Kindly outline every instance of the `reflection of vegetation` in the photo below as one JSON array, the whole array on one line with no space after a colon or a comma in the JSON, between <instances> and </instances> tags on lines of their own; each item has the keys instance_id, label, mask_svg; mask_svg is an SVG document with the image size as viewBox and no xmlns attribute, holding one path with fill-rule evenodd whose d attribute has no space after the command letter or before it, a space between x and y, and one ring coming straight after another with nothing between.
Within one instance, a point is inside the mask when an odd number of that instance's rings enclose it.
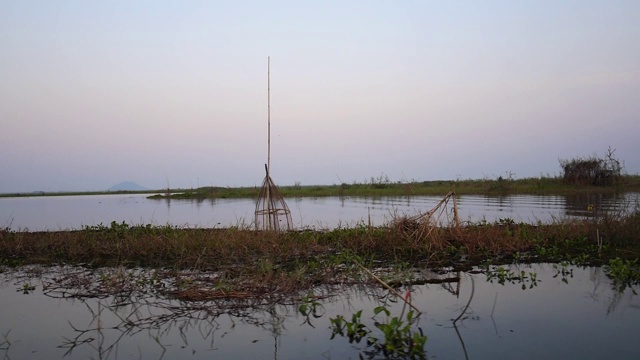
<instances>
[{"instance_id":1,"label":"reflection of vegetation","mask_svg":"<svg viewBox=\"0 0 640 360\"><path fill-rule=\"evenodd\" d=\"M636 284L640 284L640 266L638 263L638 258L632 261L628 260L623 260L619 258L610 259L608 266L604 267L607 274L613 281L613 285L618 291L622 291L626 288Z\"/></svg>"},{"instance_id":2,"label":"reflection of vegetation","mask_svg":"<svg viewBox=\"0 0 640 360\"><path fill-rule=\"evenodd\" d=\"M79 298L86 306L91 316L87 324L83 326L69 322L74 335L66 337L59 347L66 350L66 356L76 352L75 356L84 355L86 351L95 358L105 359L118 357L118 350L136 336L148 333L150 347L145 349L145 357L163 358L176 356L176 351L187 351L195 353L197 348L190 348L194 333L199 334L209 343L205 347L210 350L216 349L216 343L235 327L237 321L270 332L274 339L274 358L278 358L279 338L284 327L287 312L294 308L274 303L247 299L200 301L185 301L164 300L148 293L142 292L123 296L110 297L99 300ZM416 319L413 312L405 314L405 308L399 318L391 317L385 307L375 309L373 329L365 339L372 342L362 354L368 357L383 356L390 358L424 358L424 343L426 339L419 328L415 330ZM324 314L324 307L318 300L326 297L321 288L316 288L315 293L309 293L301 299L298 313L308 318L321 318ZM51 297L67 297L67 293L55 292L47 294ZM227 321L220 321L224 314L229 316ZM333 291L326 288L328 294ZM170 342L178 340L178 344ZM387 319L381 319L385 314ZM248 339L252 342L260 341ZM347 332L345 324L345 337Z\"/></svg>"},{"instance_id":3,"label":"reflection of vegetation","mask_svg":"<svg viewBox=\"0 0 640 360\"><path fill-rule=\"evenodd\" d=\"M562 282L566 284L568 284L568 280L569 278L573 278L573 268L569 268L569 264L566 262L562 262L558 265L559 264L553 264L553 268L556 272L556 274L552 277L554 278L558 278L556 277L560 276Z\"/></svg>"},{"instance_id":4,"label":"reflection of vegetation","mask_svg":"<svg viewBox=\"0 0 640 360\"><path fill-rule=\"evenodd\" d=\"M11 345L11 343L9 340L9 334L11 331L12 330L8 330L6 333L2 334L3 338L2 342L0 342L0 350L4 350L7 353ZM5 352L5 358L9 358L8 357Z\"/></svg>"},{"instance_id":5,"label":"reflection of vegetation","mask_svg":"<svg viewBox=\"0 0 640 360\"><path fill-rule=\"evenodd\" d=\"M81 323L73 319L72 332L60 347L73 353L71 357L116 358L119 342L121 351L132 341L137 341L149 334L145 358L154 357L174 358L176 351L202 351L202 345L193 347L194 337L200 332L207 343L204 348L211 349L222 345L213 343L224 336L219 335L228 330L220 318L226 314L234 316L234 320L249 324L271 332L277 354L280 336L287 336L284 331L285 319L275 302L283 300L272 297L265 300L255 297L243 297L230 291L231 298L210 298L206 301L176 301L163 297L162 287L175 289L178 282L186 288L205 279L202 275L189 280L188 273L173 274L182 280L171 282L159 272L133 271L121 267L110 270L102 269L85 270L77 268L57 272L52 278L44 277L41 282L37 282L39 291L41 283L45 295L56 298L80 298L87 306L94 319ZM367 308L352 315L351 311L341 316L330 315L332 319L317 320L326 314L323 299L327 296L314 288L314 292L300 293L296 298L284 300L289 304L297 304L287 309L302 315L299 322L294 320L293 332L300 322L320 329L326 335L325 342L333 333L334 342L340 340L343 346L348 346L347 341L357 344L363 358L423 358L426 345L419 342L428 339L418 326L415 314L399 313L384 305L375 309ZM494 277L493 282L522 285L517 278L524 279L529 286L532 272L537 271L536 279L548 273L535 267L527 272L522 271L516 267L493 267L489 268ZM464 322L474 294L473 275L471 279L471 297L458 318L453 321L453 327L458 335L466 355L466 349L461 336L475 336L465 330ZM581 272L567 263L552 265L557 277L570 278L573 271ZM10 343L2 341L0 336L0 350L8 347ZM85 297L105 297L99 301L86 300ZM605 286L605 291L599 296L610 296L609 288ZM115 293L114 289L118 289L117 296L109 297L108 293ZM21 280L15 284L21 285L26 282ZM375 297L380 299L380 293L375 292ZM183 345L177 336L183 336ZM473 316L472 320L478 321L479 317ZM258 340L264 345L264 337ZM629 265L638 264L630 260ZM79 291L71 291L74 286ZM142 332L136 339L132 337ZM370 320L368 314L374 315Z\"/></svg>"},{"instance_id":6,"label":"reflection of vegetation","mask_svg":"<svg viewBox=\"0 0 640 360\"><path fill-rule=\"evenodd\" d=\"M529 285L528 288L531 289L536 286L538 282L537 277L537 273L533 272L528 272L528 273L523 270L522 269L519 273L501 266L496 268L495 266L490 268L486 271L487 281L492 282L497 281L498 284L505 285L506 283L517 284L522 284L522 288L523 290L527 289L527 285Z\"/></svg>"},{"instance_id":7,"label":"reflection of vegetation","mask_svg":"<svg viewBox=\"0 0 640 360\"><path fill-rule=\"evenodd\" d=\"M302 298L301 303L298 308L299 313L305 318L303 324L307 324L314 328L314 326L311 322L311 318L320 318L325 314L325 310L323 305L317 301L317 297L310 291Z\"/></svg>"},{"instance_id":8,"label":"reflection of vegetation","mask_svg":"<svg viewBox=\"0 0 640 360\"><path fill-rule=\"evenodd\" d=\"M87 325L79 326L70 322L74 336L65 338L58 347L66 350L65 356L70 356L75 350L93 353L93 358L105 359L118 358L118 348L139 334L147 334L150 341L145 343L157 345L157 351L153 351L153 346L144 348L146 358L156 356L161 359L168 355L172 357L176 356L176 351L189 351L189 355L195 354L196 348L189 349L194 334L199 334L201 338L207 342L205 349L212 350L216 349L216 341L221 339L236 326L236 321L267 331L273 336L275 341L274 349L277 359L278 339L282 332L285 316L278 313L276 304L258 304L241 300L221 302L212 301L206 302L187 302L169 301L143 295L139 297L123 297L93 301L89 299L81 299L91 316ZM228 316L228 325L223 325L224 321L219 321L224 314ZM178 340L178 344L167 342Z\"/></svg>"},{"instance_id":9,"label":"reflection of vegetation","mask_svg":"<svg viewBox=\"0 0 640 360\"><path fill-rule=\"evenodd\" d=\"M526 290L529 284L528 288L531 289L536 286L538 286L538 274L531 271L527 272L523 270L515 271L503 266L497 266L484 263L483 271L487 277L487 281L493 283L494 281L501 285L510 284L522 284L522 290Z\"/></svg>"},{"instance_id":10,"label":"reflection of vegetation","mask_svg":"<svg viewBox=\"0 0 640 360\"><path fill-rule=\"evenodd\" d=\"M408 311L405 318L404 311L399 317L391 316L389 309L384 306L379 306L374 309L374 326L378 331L373 330L361 321L362 309L351 315L351 321L347 321L342 315L330 319L332 333L331 340L337 335L348 338L350 343L360 343L364 338L366 342L366 349L361 352L370 358L381 356L388 358L399 358L422 359L427 357L424 348L427 338L422 332L421 328L414 329L417 318L412 310ZM385 314L385 319L381 322L377 317L381 314Z\"/></svg>"},{"instance_id":11,"label":"reflection of vegetation","mask_svg":"<svg viewBox=\"0 0 640 360\"><path fill-rule=\"evenodd\" d=\"M95 312L87 302L87 309L92 313L91 327L82 329L76 327L70 322L69 324L76 335L74 338L66 338L58 348L67 349L64 355L65 357L70 355L76 350L85 345L93 349L97 354L99 359L108 359L117 348L121 340L127 336L131 336L140 331L136 326L130 326L135 324L133 320L126 321L119 315L117 311L123 309L117 306L113 307L103 305L99 300ZM104 326L103 311L106 309L111 310L116 317L122 319L121 323L106 327ZM154 339L162 348L161 359L167 349L160 343L158 337ZM111 332L117 334L113 340L108 339Z\"/></svg>"}]
</instances>

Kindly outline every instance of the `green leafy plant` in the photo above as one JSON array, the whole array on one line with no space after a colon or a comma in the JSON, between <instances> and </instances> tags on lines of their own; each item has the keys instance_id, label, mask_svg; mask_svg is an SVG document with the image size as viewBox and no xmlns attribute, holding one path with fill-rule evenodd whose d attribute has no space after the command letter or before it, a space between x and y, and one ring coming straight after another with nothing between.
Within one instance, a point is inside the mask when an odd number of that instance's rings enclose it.
<instances>
[{"instance_id":1,"label":"green leafy plant","mask_svg":"<svg viewBox=\"0 0 640 360\"><path fill-rule=\"evenodd\" d=\"M370 358L380 357L396 359L423 359L427 357L424 349L427 339L420 327L415 328L415 323L418 318L412 310L407 312L405 317L403 312L399 317L391 316L389 309L384 306L379 306L374 309L373 317L375 329L371 329L361 321L362 309L352 315L351 321L347 321L342 315L330 319L332 332L331 340L337 335L349 338L350 343L358 343L366 338L366 349L363 350L363 354ZM378 319L384 315L384 320Z\"/></svg>"},{"instance_id":2,"label":"green leafy plant","mask_svg":"<svg viewBox=\"0 0 640 360\"><path fill-rule=\"evenodd\" d=\"M31 283L24 283L22 287L18 288L17 291L22 291L24 295L25 294L29 294L34 291L35 291L36 287L35 286L30 284Z\"/></svg>"},{"instance_id":3,"label":"green leafy plant","mask_svg":"<svg viewBox=\"0 0 640 360\"><path fill-rule=\"evenodd\" d=\"M638 263L638 259L630 260L623 260L619 258L610 259L608 266L604 267L608 277L613 280L613 285L618 291L622 291L630 286L640 284L640 266Z\"/></svg>"},{"instance_id":4,"label":"green leafy plant","mask_svg":"<svg viewBox=\"0 0 640 360\"><path fill-rule=\"evenodd\" d=\"M559 247L555 245L552 246L548 246L536 245L535 250L536 255L537 255L541 258L548 261L554 261L562 258L561 252Z\"/></svg>"},{"instance_id":5,"label":"green leafy plant","mask_svg":"<svg viewBox=\"0 0 640 360\"><path fill-rule=\"evenodd\" d=\"M589 263L590 259L590 255L585 253L574 256L571 260L571 263L577 265L584 265Z\"/></svg>"},{"instance_id":6,"label":"green leafy plant","mask_svg":"<svg viewBox=\"0 0 640 360\"><path fill-rule=\"evenodd\" d=\"M331 338L332 340L337 335L348 337L350 343L354 342L358 343L371 332L365 324L361 323L362 310L360 310L352 315L351 322L345 320L344 316L339 315L335 318L330 318L331 328L333 331Z\"/></svg>"},{"instance_id":7,"label":"green leafy plant","mask_svg":"<svg viewBox=\"0 0 640 360\"><path fill-rule=\"evenodd\" d=\"M388 309L382 305L374 309L374 319L383 312L386 316L386 322L375 322L375 326L383 332L383 341L376 338L370 337L370 343L374 348L374 353L383 353L385 357L402 358L408 357L413 359L426 358L424 348L427 338L422 332L421 328L418 327L418 331L413 331L412 326L416 318L412 310L408 311L405 320L400 317L391 317Z\"/></svg>"}]
</instances>

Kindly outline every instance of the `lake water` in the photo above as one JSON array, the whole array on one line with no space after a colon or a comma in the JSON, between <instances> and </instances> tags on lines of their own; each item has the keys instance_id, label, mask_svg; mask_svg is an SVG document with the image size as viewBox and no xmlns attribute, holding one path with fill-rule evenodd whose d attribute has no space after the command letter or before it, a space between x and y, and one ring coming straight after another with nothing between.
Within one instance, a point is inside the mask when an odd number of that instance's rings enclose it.
<instances>
[{"instance_id":1,"label":"lake water","mask_svg":"<svg viewBox=\"0 0 640 360\"><path fill-rule=\"evenodd\" d=\"M348 288L337 291L309 289L324 297L316 304L317 317L304 318L296 305L234 302L181 302L135 293L126 298L67 298L74 290L53 290L52 284L79 269L57 269L43 273L26 268L0 272L0 356L6 359L178 359L356 359L368 349L364 341L350 343L347 338L339 335L332 338L331 319L341 315L349 321L357 311L362 310L361 322L373 331L372 336L383 337L374 327L373 308L385 304L393 316L401 316L403 302L393 302L386 291L370 288ZM481 273L449 274L445 276L459 275L459 283L421 285L411 287L412 303L423 312L411 330L428 336L425 349L429 359L640 359L639 329L640 319L640 299L632 289L616 290L602 268L536 264L507 267L515 273L525 272L529 280L500 283ZM376 321L385 321L385 316L377 316ZM536 273L536 281L531 281L531 273Z\"/></svg>"},{"instance_id":2,"label":"lake water","mask_svg":"<svg viewBox=\"0 0 640 360\"><path fill-rule=\"evenodd\" d=\"M304 318L296 305L255 300L251 303L223 300L211 302L181 302L147 293L131 294L127 297L101 296L71 297L77 290L55 290L51 285L80 273L98 273L100 269L54 269L42 271L33 268L11 269L0 267L0 356L7 359L84 359L263 358L286 359L356 359L370 349L364 341L356 343L339 334L332 339L331 320L340 315L349 321L357 311L362 310L362 322L378 337L382 336L374 326L373 309L384 303L395 317L400 315L403 305L383 290L363 287L330 289L319 287L310 290L321 297L317 303L318 317ZM482 273L461 273L459 282L437 285L416 285L411 288L412 303L424 312L412 329L427 335L426 352L431 359L568 359L633 359L640 358L637 329L640 322L640 301L636 293L639 289L615 289L602 268L536 264L508 267L515 272L528 274L520 281L506 281L504 285ZM116 222L197 227L220 227L251 224L255 205L248 199L224 199L197 201L150 200L144 195L103 195L91 196L0 198L0 226L18 230L56 230ZM636 208L638 193L621 196L459 196L458 205L461 219L473 221L507 218L524 222L551 221L558 218L592 216L598 213ZM370 222L374 225L384 224L396 215L413 215L430 210L440 201L441 197L389 197L385 198L315 198L287 199L296 227L332 228Z\"/></svg>"},{"instance_id":3,"label":"lake water","mask_svg":"<svg viewBox=\"0 0 640 360\"><path fill-rule=\"evenodd\" d=\"M115 195L0 198L0 228L35 231L80 229L84 226L125 222L132 225L168 225L205 228L252 225L254 219L255 201L250 199L162 200L149 200L146 195ZM595 213L623 209L632 209L639 203L640 193L628 193L623 195L584 194L569 196L538 196L526 195L492 196L475 195L458 196L459 215L462 221L475 221L485 220L492 222L502 218L510 218L517 222L549 222L554 219L570 217L591 216ZM299 198L286 199L291 212L295 228L310 228L323 229L341 226L354 226L360 223L383 225L398 215L415 215L432 209L443 198L436 196L363 198L359 197ZM593 211L588 211L590 203L595 206Z\"/></svg>"}]
</instances>

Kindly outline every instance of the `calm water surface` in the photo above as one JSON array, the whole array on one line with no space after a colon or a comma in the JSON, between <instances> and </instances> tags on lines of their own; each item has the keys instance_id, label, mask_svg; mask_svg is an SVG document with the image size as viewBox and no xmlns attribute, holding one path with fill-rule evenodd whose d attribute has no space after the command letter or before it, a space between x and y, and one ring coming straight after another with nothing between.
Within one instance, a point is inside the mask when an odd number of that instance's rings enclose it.
<instances>
[{"instance_id":1,"label":"calm water surface","mask_svg":"<svg viewBox=\"0 0 640 360\"><path fill-rule=\"evenodd\" d=\"M144 195L94 195L89 196L36 197L18 198L0 198L0 227L21 230L27 229L32 231L80 229L84 226L125 222L134 225L146 224L212 228L253 224L255 203L252 199L208 199L200 201L186 200L150 200ZM593 215L587 210L590 204L595 205L595 211L600 212L618 209L631 209L638 204L640 193L630 193L623 195L532 196L528 195L496 196L458 196L459 214L462 220L478 221L483 219L491 222L503 218L509 218L519 222L549 222L556 218ZM339 226L354 226L359 223L384 224L397 215L413 215L430 210L440 201L442 197L428 196L363 198L358 197L292 198L287 201L296 228L333 228ZM453 209L450 203L448 210Z\"/></svg>"},{"instance_id":2,"label":"calm water surface","mask_svg":"<svg viewBox=\"0 0 640 360\"><path fill-rule=\"evenodd\" d=\"M79 359L218 359L244 358L263 359L357 359L365 347L365 343L349 343L347 338L337 336L331 340L330 319L340 315L348 319L357 311L362 310L362 322L373 329L373 308L386 302L393 316L399 316L403 304L390 302L386 292L377 289L344 289L320 301L318 315L307 322L294 305L274 304L254 304L248 311L222 302L187 303L142 296L138 298L69 299L45 289L52 279L61 274L59 270L50 275L24 272L0 273L0 356L9 359L47 359L56 358ZM416 325L429 337L425 348L430 359L640 359L639 327L640 321L640 299L632 289L616 291L601 268L562 267L548 264L509 267L512 271L538 274L536 284L529 281L500 284L496 281L491 282L485 274L461 273L459 283L413 286L412 291L413 304L424 312ZM470 305L454 328L453 320L461 315L470 298ZM23 291L25 283L35 287L32 291ZM316 294L328 294L318 287Z\"/></svg>"}]
</instances>

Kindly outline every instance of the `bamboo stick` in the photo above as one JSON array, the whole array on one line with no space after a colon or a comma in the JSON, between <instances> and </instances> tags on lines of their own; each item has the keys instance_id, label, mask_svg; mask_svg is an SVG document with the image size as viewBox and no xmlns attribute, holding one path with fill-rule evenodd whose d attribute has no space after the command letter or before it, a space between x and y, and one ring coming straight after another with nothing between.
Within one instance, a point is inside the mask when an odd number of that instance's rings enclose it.
<instances>
[{"instance_id":1,"label":"bamboo stick","mask_svg":"<svg viewBox=\"0 0 640 360\"><path fill-rule=\"evenodd\" d=\"M454 213L456 224L456 228L459 229L460 227L460 222L458 213L457 202L457 195L456 197L455 191L452 192L454 208Z\"/></svg>"},{"instance_id":2,"label":"bamboo stick","mask_svg":"<svg viewBox=\"0 0 640 360\"><path fill-rule=\"evenodd\" d=\"M404 298L403 296L381 279L374 274L369 270L362 265L357 261L353 260L355 264L363 270L374 279L380 283L381 284L393 294L400 298L401 299L407 304L410 306L420 314L422 314L422 312L409 301Z\"/></svg>"}]
</instances>

